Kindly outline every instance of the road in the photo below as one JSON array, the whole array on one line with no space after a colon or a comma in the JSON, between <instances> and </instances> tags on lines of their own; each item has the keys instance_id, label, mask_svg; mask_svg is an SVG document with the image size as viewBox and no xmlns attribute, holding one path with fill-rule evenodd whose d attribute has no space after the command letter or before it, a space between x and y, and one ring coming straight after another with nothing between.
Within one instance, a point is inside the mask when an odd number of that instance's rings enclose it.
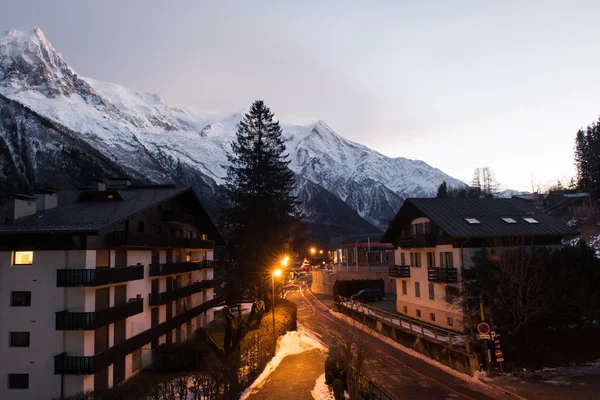
<instances>
[{"instance_id":1,"label":"road","mask_svg":"<svg viewBox=\"0 0 600 400\"><path fill-rule=\"evenodd\" d=\"M364 373L379 383L400 399L428 399L432 400L449 399L501 399L505 397L489 392L485 388L475 384L471 384L432 366L425 362L409 355L384 342L380 341L334 317L329 312L329 308L309 291L307 284L311 277L307 277L297 281L296 287L289 284L287 298L298 305L298 321L304 326L317 334L326 345L331 346L335 344L337 333L350 333L364 340L368 347Z\"/></svg>"}]
</instances>

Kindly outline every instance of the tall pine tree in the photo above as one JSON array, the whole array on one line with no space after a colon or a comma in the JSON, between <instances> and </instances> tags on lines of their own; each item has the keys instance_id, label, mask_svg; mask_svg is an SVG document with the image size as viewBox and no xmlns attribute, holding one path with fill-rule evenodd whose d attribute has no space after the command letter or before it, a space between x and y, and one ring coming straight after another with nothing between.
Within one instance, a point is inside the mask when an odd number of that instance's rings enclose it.
<instances>
[{"instance_id":1,"label":"tall pine tree","mask_svg":"<svg viewBox=\"0 0 600 400\"><path fill-rule=\"evenodd\" d=\"M232 141L225 187L225 204L222 214L223 221L230 231L229 240L229 253L234 262L237 278L246 285L262 288L269 282L270 273L274 266L278 265L279 257L285 252L289 252L294 228L300 219L295 198L291 193L295 184L293 172L287 167L290 163L279 122L273 120L273 114L263 101L258 100L253 103L249 111L239 123L235 141ZM258 296L262 297L264 292L261 290Z\"/></svg>"}]
</instances>

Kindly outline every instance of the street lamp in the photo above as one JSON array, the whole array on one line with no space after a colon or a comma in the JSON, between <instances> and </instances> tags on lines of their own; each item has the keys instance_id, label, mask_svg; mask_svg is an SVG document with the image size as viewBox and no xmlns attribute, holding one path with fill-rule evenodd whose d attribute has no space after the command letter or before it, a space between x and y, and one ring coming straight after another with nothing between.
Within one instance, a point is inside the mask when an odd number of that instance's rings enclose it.
<instances>
[{"instance_id":1,"label":"street lamp","mask_svg":"<svg viewBox=\"0 0 600 400\"><path fill-rule=\"evenodd\" d=\"M272 313L273 325L273 329L274 341L276 337L275 330L275 286L274 281L275 277L279 277L283 274L282 273L281 269L275 269L272 274L272 292L273 296ZM282 263L283 265L283 260Z\"/></svg>"}]
</instances>

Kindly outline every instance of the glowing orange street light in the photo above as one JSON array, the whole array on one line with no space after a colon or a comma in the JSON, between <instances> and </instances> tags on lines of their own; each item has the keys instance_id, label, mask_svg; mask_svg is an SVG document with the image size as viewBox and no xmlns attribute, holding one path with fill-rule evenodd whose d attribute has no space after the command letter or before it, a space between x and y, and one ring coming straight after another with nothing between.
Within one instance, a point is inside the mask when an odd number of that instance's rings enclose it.
<instances>
[{"instance_id":1,"label":"glowing orange street light","mask_svg":"<svg viewBox=\"0 0 600 400\"><path fill-rule=\"evenodd\" d=\"M320 254L323 254L323 250L320 250Z\"/></svg>"},{"instance_id":2,"label":"glowing orange street light","mask_svg":"<svg viewBox=\"0 0 600 400\"><path fill-rule=\"evenodd\" d=\"M311 254L315 254L316 253L316 249L315 248L311 248L310 250Z\"/></svg>"}]
</instances>

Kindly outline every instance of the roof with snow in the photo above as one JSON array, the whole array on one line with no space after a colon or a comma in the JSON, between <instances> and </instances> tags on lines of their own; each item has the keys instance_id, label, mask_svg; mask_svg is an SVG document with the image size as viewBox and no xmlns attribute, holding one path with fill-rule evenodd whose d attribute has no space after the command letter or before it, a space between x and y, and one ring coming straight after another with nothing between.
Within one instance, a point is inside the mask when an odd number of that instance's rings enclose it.
<instances>
[{"instance_id":1,"label":"roof with snow","mask_svg":"<svg viewBox=\"0 0 600 400\"><path fill-rule=\"evenodd\" d=\"M478 237L535 236L569 236L579 234L574 229L518 199L503 199L495 198L475 199L453 198L408 198L403 204L382 238L381 242L391 242L395 238L399 236L402 230L407 228L416 217L427 217L441 228L444 233L450 236L459 238Z\"/></svg>"}]
</instances>

